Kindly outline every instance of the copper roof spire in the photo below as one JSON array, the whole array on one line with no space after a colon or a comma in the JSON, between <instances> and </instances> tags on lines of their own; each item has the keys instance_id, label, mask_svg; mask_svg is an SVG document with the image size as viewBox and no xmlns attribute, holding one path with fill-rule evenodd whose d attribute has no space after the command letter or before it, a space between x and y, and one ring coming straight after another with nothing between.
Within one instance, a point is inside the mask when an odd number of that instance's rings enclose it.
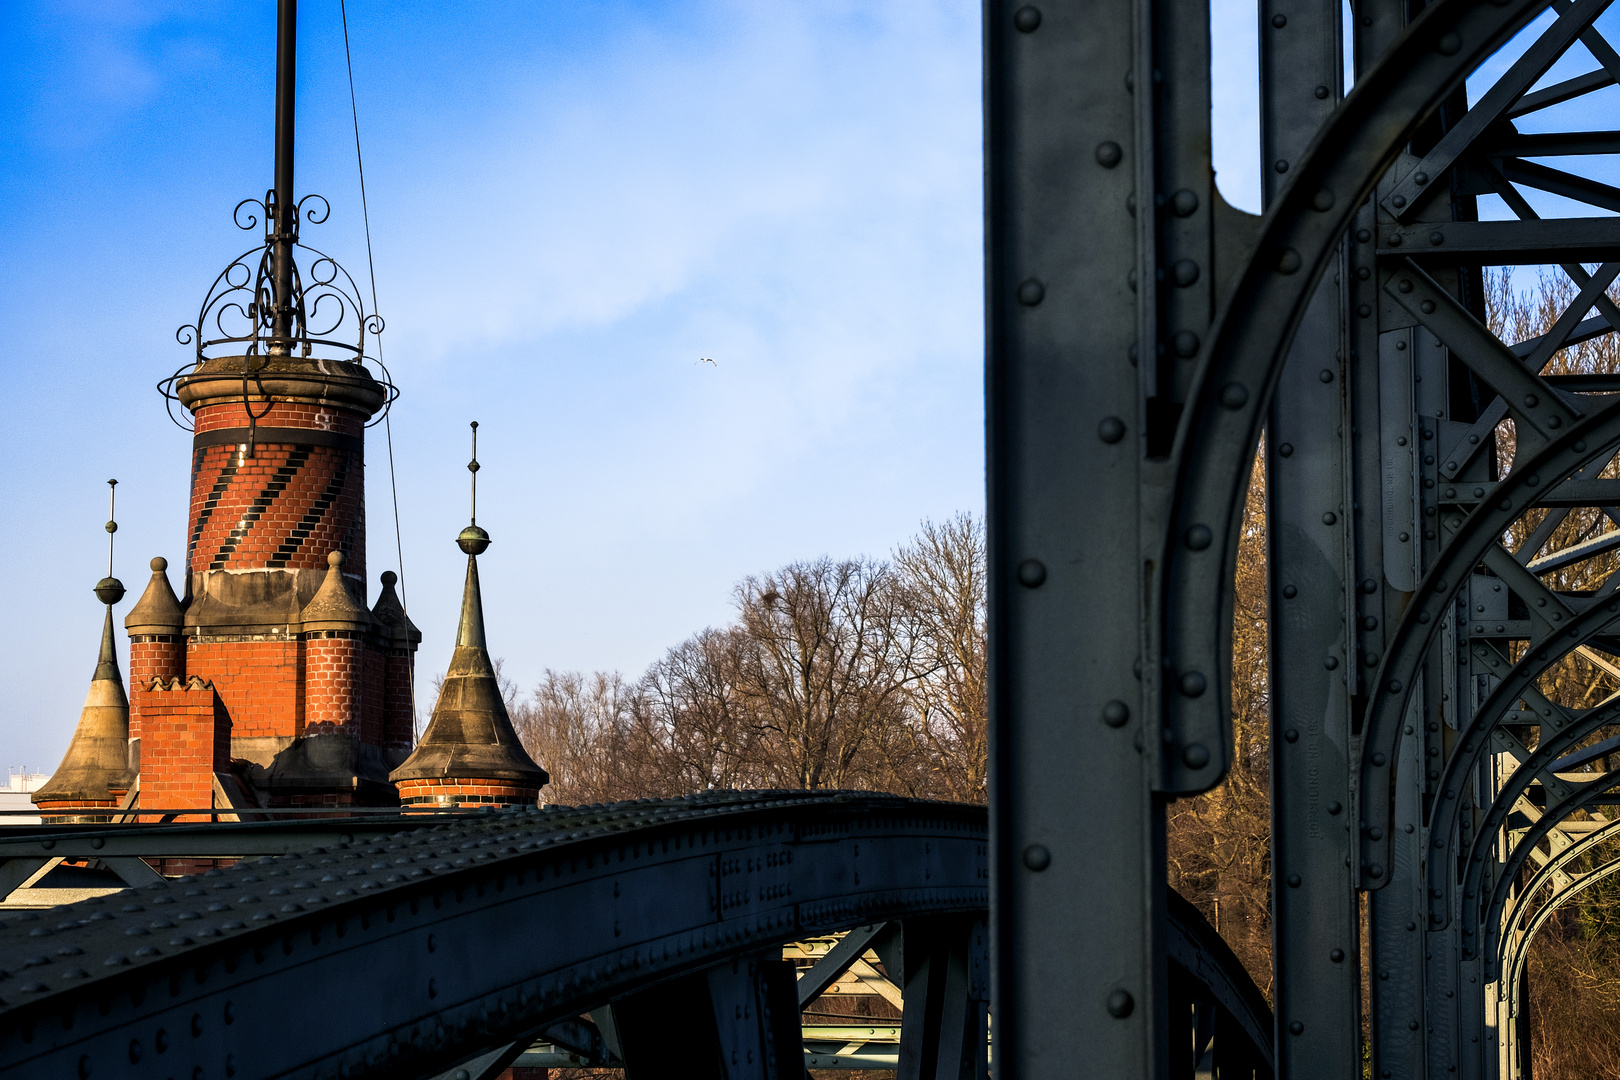
<instances>
[{"instance_id":1,"label":"copper roof spire","mask_svg":"<svg viewBox=\"0 0 1620 1080\"><path fill-rule=\"evenodd\" d=\"M550 775L530 758L511 723L487 648L477 558L490 545L489 533L476 525L476 476L480 466L476 457L476 422L472 423L474 456L467 467L472 474L472 522L457 536L457 544L469 557L454 653L426 732L410 758L390 774L407 803L422 801L461 804L517 802L516 791L522 789L531 804ZM458 789L480 781L505 790L495 795L470 795L461 791L438 794L424 782L457 782Z\"/></svg>"},{"instance_id":2,"label":"copper roof spire","mask_svg":"<svg viewBox=\"0 0 1620 1080\"><path fill-rule=\"evenodd\" d=\"M34 803L114 803L132 784L133 776L129 761L129 703L117 661L112 608L126 594L123 584L112 575L113 535L118 527L111 514L105 527L109 537L108 574L95 585L94 592L106 608L97 663L76 731L64 758L49 782L31 796ZM114 500L111 505L115 509L115 480L108 481Z\"/></svg>"}]
</instances>

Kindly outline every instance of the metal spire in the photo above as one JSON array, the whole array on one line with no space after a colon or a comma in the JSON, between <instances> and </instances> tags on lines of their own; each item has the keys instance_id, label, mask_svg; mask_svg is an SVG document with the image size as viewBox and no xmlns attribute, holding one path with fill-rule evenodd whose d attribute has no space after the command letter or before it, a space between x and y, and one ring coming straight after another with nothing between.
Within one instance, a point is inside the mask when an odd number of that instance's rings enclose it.
<instances>
[{"instance_id":1,"label":"metal spire","mask_svg":"<svg viewBox=\"0 0 1620 1080\"><path fill-rule=\"evenodd\" d=\"M294 246L297 240L297 212L294 188L297 0L279 0L277 31L277 58L275 124L275 152L273 206L267 208L274 221L272 252L274 290L270 352L288 354L294 327Z\"/></svg>"},{"instance_id":2,"label":"metal spire","mask_svg":"<svg viewBox=\"0 0 1620 1080\"><path fill-rule=\"evenodd\" d=\"M107 576L111 578L113 571L114 538L117 528L115 509L116 505L116 486L118 482L116 479L109 479L109 518L105 527L109 539Z\"/></svg>"},{"instance_id":3,"label":"metal spire","mask_svg":"<svg viewBox=\"0 0 1620 1080\"><path fill-rule=\"evenodd\" d=\"M476 449L478 423L474 420L471 424L472 456L468 466L471 477L471 523L476 526L476 479L480 466L477 460L477 447Z\"/></svg>"},{"instance_id":4,"label":"metal spire","mask_svg":"<svg viewBox=\"0 0 1620 1080\"><path fill-rule=\"evenodd\" d=\"M489 533L476 525L476 482L477 474L481 467L476 457L476 443L478 423L475 421L470 424L472 431L472 458L467 467L471 475L471 521L468 527L462 530L457 539L458 544L465 553L475 557L486 550L490 542Z\"/></svg>"},{"instance_id":5,"label":"metal spire","mask_svg":"<svg viewBox=\"0 0 1620 1080\"><path fill-rule=\"evenodd\" d=\"M117 479L110 479L108 483L110 491L110 502L109 519L104 527L108 535L108 574L95 585L94 591L99 599L109 607L108 616L110 620L110 607L120 601L125 593L125 588L119 580L112 576L114 544L113 534L117 531L117 524L114 518Z\"/></svg>"}]
</instances>

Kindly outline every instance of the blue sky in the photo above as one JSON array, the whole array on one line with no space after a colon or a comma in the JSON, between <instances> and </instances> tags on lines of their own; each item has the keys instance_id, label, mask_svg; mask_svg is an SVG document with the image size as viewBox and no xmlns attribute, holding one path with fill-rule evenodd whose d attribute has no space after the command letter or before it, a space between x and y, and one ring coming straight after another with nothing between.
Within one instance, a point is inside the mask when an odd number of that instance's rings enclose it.
<instances>
[{"instance_id":1,"label":"blue sky","mask_svg":"<svg viewBox=\"0 0 1620 1080\"><path fill-rule=\"evenodd\" d=\"M524 686L548 667L639 671L671 644L728 616L736 579L798 558L886 553L924 519L983 509L980 10L974 1L398 4L351 0L349 16L388 361L403 392L392 418L408 602L425 635L418 670L426 680L447 663L462 567L452 539L466 519L466 422L481 421L480 521L495 539L482 564L491 644ZM104 570L105 479L120 479L117 572L137 597L153 554L180 564L186 517L188 435L171 424L152 385L187 359L173 331L192 317L210 279L247 244L229 220L237 200L262 194L270 179L274 25L273 3L17 2L4 5L0 46L0 319L5 327L0 544L7 560L0 627L0 765L53 770L73 728L92 668L101 614L89 588ZM299 186L331 199L331 221L305 234L364 279L365 257L337 0L305 0L300 20ZM1217 169L1230 200L1255 209L1254 5L1216 0ZM367 452L371 576L396 565L386 450L377 428Z\"/></svg>"}]
</instances>

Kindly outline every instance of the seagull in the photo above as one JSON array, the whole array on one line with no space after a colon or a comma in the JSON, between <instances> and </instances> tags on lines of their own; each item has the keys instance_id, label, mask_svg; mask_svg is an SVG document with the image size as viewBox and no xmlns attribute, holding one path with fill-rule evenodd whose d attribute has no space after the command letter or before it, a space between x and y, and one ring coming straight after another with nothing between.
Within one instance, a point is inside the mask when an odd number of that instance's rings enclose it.
<instances>
[{"instance_id":1,"label":"seagull","mask_svg":"<svg viewBox=\"0 0 1620 1080\"><path fill-rule=\"evenodd\" d=\"M717 362L711 358L701 358L695 363L708 363L717 367Z\"/></svg>"}]
</instances>

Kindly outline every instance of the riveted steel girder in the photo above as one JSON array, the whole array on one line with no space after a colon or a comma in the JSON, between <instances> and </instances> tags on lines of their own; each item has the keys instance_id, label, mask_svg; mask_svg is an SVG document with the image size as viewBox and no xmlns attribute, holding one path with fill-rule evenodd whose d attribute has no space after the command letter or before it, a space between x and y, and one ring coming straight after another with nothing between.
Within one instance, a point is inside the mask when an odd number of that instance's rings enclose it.
<instances>
[{"instance_id":1,"label":"riveted steel girder","mask_svg":"<svg viewBox=\"0 0 1620 1080\"><path fill-rule=\"evenodd\" d=\"M564 811L503 814L399 837L392 844L338 845L175 881L0 923L0 998L0 1052L18 1075L239 1075L415 1076L450 1066L596 1004L812 933L909 915L974 911L986 904L986 837L982 808L869 796L781 793L730 794ZM314 985L340 1006L301 1015L297 1038L285 1038L285 1002L305 1000Z\"/></svg>"}]
</instances>

